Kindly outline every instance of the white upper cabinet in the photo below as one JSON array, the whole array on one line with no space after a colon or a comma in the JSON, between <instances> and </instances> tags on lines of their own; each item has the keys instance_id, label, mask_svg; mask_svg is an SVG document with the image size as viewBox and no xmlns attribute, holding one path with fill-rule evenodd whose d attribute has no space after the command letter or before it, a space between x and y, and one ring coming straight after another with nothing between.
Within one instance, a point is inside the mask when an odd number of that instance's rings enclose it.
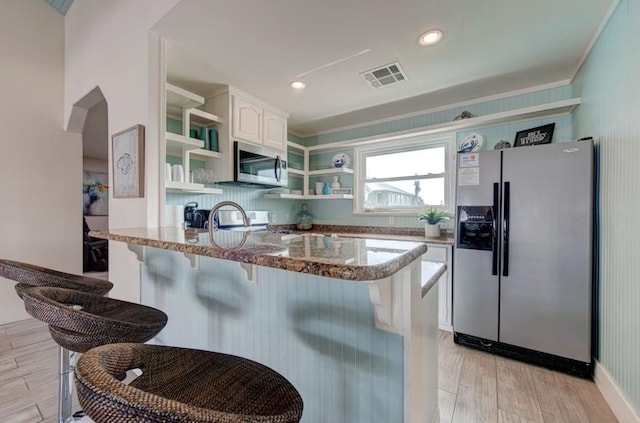
<instances>
[{"instance_id":1,"label":"white upper cabinet","mask_svg":"<svg viewBox=\"0 0 640 423\"><path fill-rule=\"evenodd\" d=\"M263 130L263 145L283 151L287 151L287 119L268 110L264 110L263 123L264 121Z\"/></svg>"},{"instance_id":2,"label":"white upper cabinet","mask_svg":"<svg viewBox=\"0 0 640 423\"><path fill-rule=\"evenodd\" d=\"M248 101L236 95L232 95L232 137L238 139L257 144L263 144L263 119L264 109L255 105Z\"/></svg>"},{"instance_id":3,"label":"white upper cabinet","mask_svg":"<svg viewBox=\"0 0 640 423\"><path fill-rule=\"evenodd\" d=\"M287 157L287 124L288 114L231 86L225 86L206 98L204 106L206 111L219 117L221 122L217 127L219 142L219 152L221 157L215 161L215 167L223 180L234 180L234 142L237 141L262 146L278 152L281 157Z\"/></svg>"},{"instance_id":4,"label":"white upper cabinet","mask_svg":"<svg viewBox=\"0 0 640 423\"><path fill-rule=\"evenodd\" d=\"M227 142L231 144L235 141L241 141L257 145L262 145L283 152L287 151L287 124L288 114L273 107L255 98L232 87L223 88L206 100L205 109L220 116L227 121L229 125L223 125L219 130L222 143Z\"/></svg>"}]
</instances>

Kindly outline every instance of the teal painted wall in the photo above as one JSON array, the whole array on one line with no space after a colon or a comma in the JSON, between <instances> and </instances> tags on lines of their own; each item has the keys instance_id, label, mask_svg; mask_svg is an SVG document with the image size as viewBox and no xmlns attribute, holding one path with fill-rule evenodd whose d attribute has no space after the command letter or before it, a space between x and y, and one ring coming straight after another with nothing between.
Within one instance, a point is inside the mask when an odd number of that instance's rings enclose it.
<instances>
[{"instance_id":1,"label":"teal painted wall","mask_svg":"<svg viewBox=\"0 0 640 423\"><path fill-rule=\"evenodd\" d=\"M573 97L572 87L568 85L526 94L522 94L496 100L479 102L462 107L346 130L305 138L301 138L292 134L287 135L290 141L307 146L359 139L367 137L415 129L450 121L465 109L479 116L568 99ZM210 208L219 201L228 200L239 202L248 210L269 210L277 219L271 223L293 223L303 201L281 200L268 200L261 198L266 191L260 190L225 186L223 196L199 195L167 194L167 204L183 204L190 201L195 201L203 208ZM492 149L496 143L503 139L513 142L516 131L549 123L555 122L554 142L573 140L573 128L571 115L552 118L532 120L501 125L495 125L452 133L457 142L473 131L485 136L484 150ZM389 216L353 215L353 200L305 200L314 214L315 222L325 224L360 225L389 227ZM309 166L311 170L326 168L337 151L327 151L309 155ZM394 227L421 227L424 225L413 215L394 215ZM301 168L303 159L299 152L291 149L289 155L290 164L296 168ZM303 179L292 174L288 188L295 189L303 189ZM181 132L181 122L167 119L167 129L173 132ZM353 175L339 176L342 187L353 187ZM314 186L316 181L331 183L331 176L310 178L310 187ZM442 228L453 229L453 221L441 223ZM345 148L339 152L345 152L354 158L353 149ZM168 156L167 161L172 163L180 160ZM201 163L193 162L192 168L202 167Z\"/></svg>"},{"instance_id":2,"label":"teal painted wall","mask_svg":"<svg viewBox=\"0 0 640 423\"><path fill-rule=\"evenodd\" d=\"M637 256L640 249L640 222L637 212L640 207L640 168L638 164L640 145L640 49L638 45L640 38L640 3L636 0L621 0L603 32L574 80L575 93L583 98L574 115L574 132L577 137L593 136L596 141L596 155L599 168L597 214L599 218L598 233L598 291L599 337L598 360L615 380L627 399L640 415L640 261Z\"/></svg>"},{"instance_id":3,"label":"teal painted wall","mask_svg":"<svg viewBox=\"0 0 640 423\"><path fill-rule=\"evenodd\" d=\"M346 130L304 138L305 145L309 146L374 136L412 129L416 129L451 121L465 109L477 116L490 114L568 99L572 97L572 90L570 85L543 90L532 93L517 95L497 100L486 101L464 106L422 115L394 120Z\"/></svg>"},{"instance_id":4,"label":"teal painted wall","mask_svg":"<svg viewBox=\"0 0 640 423\"><path fill-rule=\"evenodd\" d=\"M142 269L141 301L162 310L168 314L168 324L155 339L157 343L209 350L238 355L260 362L284 375L299 390L304 402L303 423L399 423L403 421L403 339L399 336L375 329L373 308L366 283L345 281L258 266L258 284L248 283L238 263L199 256L200 270L192 269L183 254L148 247L146 259Z\"/></svg>"},{"instance_id":5,"label":"teal painted wall","mask_svg":"<svg viewBox=\"0 0 640 423\"><path fill-rule=\"evenodd\" d=\"M345 141L415 129L450 121L465 109L477 116L485 115L573 98L573 91L570 85L530 93L517 95L497 100L486 101L438 112L407 118L305 138L303 141L305 146L320 145L340 141ZM553 142L569 141L573 139L572 116L568 116L531 120L506 124L489 126L453 133L457 143L470 133L477 132L485 138L482 150L490 150L499 140L506 140L513 144L516 132L525 129L555 122ZM380 227L390 226L388 216L353 215L353 202L348 200L330 201L312 199L309 203L317 223L334 224L379 226ZM310 170L326 168L336 150L310 156ZM422 227L423 223L417 221L417 216L409 215L394 216L394 227ZM341 176L342 187L353 187L353 176ZM312 187L316 181L331 182L330 176L309 180ZM441 224L442 228L453 229L453 220ZM352 149L340 149L354 157Z\"/></svg>"}]
</instances>

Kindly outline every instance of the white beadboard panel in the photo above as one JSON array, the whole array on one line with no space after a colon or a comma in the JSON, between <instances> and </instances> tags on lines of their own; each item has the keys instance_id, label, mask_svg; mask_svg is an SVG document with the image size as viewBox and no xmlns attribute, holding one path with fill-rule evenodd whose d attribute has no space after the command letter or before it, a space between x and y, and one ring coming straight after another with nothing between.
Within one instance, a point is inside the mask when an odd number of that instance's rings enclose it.
<instances>
[{"instance_id":1,"label":"white beadboard panel","mask_svg":"<svg viewBox=\"0 0 640 423\"><path fill-rule=\"evenodd\" d=\"M304 142L303 138L291 133L288 133L287 136L288 141L303 145L304 143Z\"/></svg>"},{"instance_id":2,"label":"white beadboard panel","mask_svg":"<svg viewBox=\"0 0 640 423\"><path fill-rule=\"evenodd\" d=\"M198 207L202 209L210 209L216 204L221 201L228 200L236 202L242 206L245 210L266 210L270 212L269 218L271 223L293 223L296 214L300 209L301 202L295 201L287 201L268 199L263 198L267 190L261 189L240 187L224 185L220 185L224 195L179 194L173 193L167 193L166 198L166 203L172 205L182 205L194 201L198 203ZM300 180L299 184L301 189L302 182Z\"/></svg>"},{"instance_id":3,"label":"white beadboard panel","mask_svg":"<svg viewBox=\"0 0 640 423\"><path fill-rule=\"evenodd\" d=\"M332 422L367 423L397 423L403 421L403 342L401 337L374 328L374 314L366 284L332 279L262 267L258 267L257 284L249 283L237 263L199 256L200 271L191 268L187 259L179 253L147 247L146 263L142 272L142 302L167 312L168 324L154 341L162 344L210 350L243 356L259 362L283 374L299 391L304 401L303 423Z\"/></svg>"},{"instance_id":4,"label":"white beadboard panel","mask_svg":"<svg viewBox=\"0 0 640 423\"><path fill-rule=\"evenodd\" d=\"M636 413L640 414L640 263L637 256L640 249L640 220L637 215L640 204L640 170L638 163L640 144L640 81L638 74L640 67L640 49L637 44L640 39L640 3L636 0L621 0L606 26L574 80L574 93L583 100L573 116L574 134L578 137L593 136L596 141L596 157L599 169L597 189L598 197L597 211L598 221L597 243L598 267L597 300L599 339L597 358L635 409Z\"/></svg>"},{"instance_id":5,"label":"white beadboard panel","mask_svg":"<svg viewBox=\"0 0 640 423\"><path fill-rule=\"evenodd\" d=\"M361 138L401 131L414 128L420 128L446 122L452 121L455 116L466 110L477 116L489 114L568 99L572 97L572 89L569 85L529 93L517 95L501 99L482 102L427 114L374 124L366 126L309 137L304 139L304 145L309 146Z\"/></svg>"}]
</instances>

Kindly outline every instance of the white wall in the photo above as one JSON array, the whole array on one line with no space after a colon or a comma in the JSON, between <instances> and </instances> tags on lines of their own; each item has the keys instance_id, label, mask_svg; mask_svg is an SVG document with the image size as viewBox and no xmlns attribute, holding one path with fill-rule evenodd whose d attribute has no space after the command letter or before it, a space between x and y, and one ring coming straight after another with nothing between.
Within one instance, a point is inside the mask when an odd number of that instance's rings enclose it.
<instances>
[{"instance_id":1,"label":"white wall","mask_svg":"<svg viewBox=\"0 0 640 423\"><path fill-rule=\"evenodd\" d=\"M159 99L150 96L149 83L156 83L154 70L160 67L155 63L158 54L157 45L149 34L149 29L179 0L113 0L109 1L93 0L75 1L65 18L66 43L65 78L65 123L70 119L73 105L98 85L108 105L108 135L141 123L146 126L145 183L145 197L141 199L109 199L109 228L158 226L159 164L158 132L159 124ZM115 285L111 293L113 297L136 301L140 298L139 285L140 267L134 255L122 243L110 242L110 279ZM111 148L109 148L109 159L111 164Z\"/></svg>"},{"instance_id":2,"label":"white wall","mask_svg":"<svg viewBox=\"0 0 640 423\"><path fill-rule=\"evenodd\" d=\"M0 125L2 132L0 139L0 191L2 198L0 205L0 257L30 262L68 272L82 273L82 148L80 136L65 133L63 129L64 65L64 17L41 0L3 1L0 17L0 55L2 62L0 73ZM27 318L22 301L16 296L11 282L4 279L0 281L0 324Z\"/></svg>"},{"instance_id":3,"label":"white wall","mask_svg":"<svg viewBox=\"0 0 640 423\"><path fill-rule=\"evenodd\" d=\"M108 155L108 145L109 141L108 128L108 107L105 100L99 102L94 106L88 110L82 131L83 145L83 156L91 158L102 159L106 162ZM106 173L106 164L105 171Z\"/></svg>"},{"instance_id":4,"label":"white wall","mask_svg":"<svg viewBox=\"0 0 640 423\"><path fill-rule=\"evenodd\" d=\"M108 171L108 160L104 159L96 159L87 157L83 157L83 170L88 171L100 172L107 173Z\"/></svg>"}]
</instances>

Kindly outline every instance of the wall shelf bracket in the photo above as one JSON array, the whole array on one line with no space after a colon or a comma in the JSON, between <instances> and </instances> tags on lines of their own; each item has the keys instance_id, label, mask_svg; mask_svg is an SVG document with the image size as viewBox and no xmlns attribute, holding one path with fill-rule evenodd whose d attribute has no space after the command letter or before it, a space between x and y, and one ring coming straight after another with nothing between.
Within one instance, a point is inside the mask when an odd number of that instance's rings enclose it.
<instances>
[{"instance_id":1,"label":"wall shelf bracket","mask_svg":"<svg viewBox=\"0 0 640 423\"><path fill-rule=\"evenodd\" d=\"M257 279L257 265L248 263L239 263L239 264L241 268L245 273L247 281L257 285L258 284Z\"/></svg>"},{"instance_id":2,"label":"wall shelf bracket","mask_svg":"<svg viewBox=\"0 0 640 423\"><path fill-rule=\"evenodd\" d=\"M127 243L127 248L131 251L137 256L137 260L143 264L146 258L146 251L145 246L141 245L137 245L129 243Z\"/></svg>"}]
</instances>

